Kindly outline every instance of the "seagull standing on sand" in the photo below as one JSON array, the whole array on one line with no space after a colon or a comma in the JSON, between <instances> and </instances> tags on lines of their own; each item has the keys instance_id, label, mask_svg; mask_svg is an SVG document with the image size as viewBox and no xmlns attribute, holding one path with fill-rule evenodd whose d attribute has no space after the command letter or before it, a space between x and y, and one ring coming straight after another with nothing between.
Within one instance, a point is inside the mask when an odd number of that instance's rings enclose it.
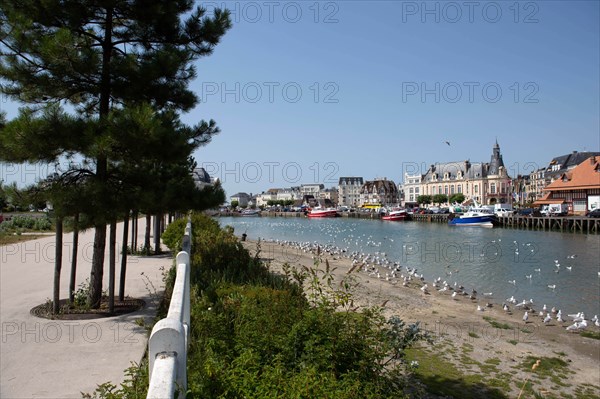
<instances>
[{"instance_id":1,"label":"seagull standing on sand","mask_svg":"<svg viewBox=\"0 0 600 399\"><path fill-rule=\"evenodd\" d=\"M526 310L523 317L523 320L526 324L528 320L528 313Z\"/></svg>"},{"instance_id":2,"label":"seagull standing on sand","mask_svg":"<svg viewBox=\"0 0 600 399\"><path fill-rule=\"evenodd\" d=\"M544 324L548 324L552 319L552 318L548 312L547 314L543 321Z\"/></svg>"}]
</instances>

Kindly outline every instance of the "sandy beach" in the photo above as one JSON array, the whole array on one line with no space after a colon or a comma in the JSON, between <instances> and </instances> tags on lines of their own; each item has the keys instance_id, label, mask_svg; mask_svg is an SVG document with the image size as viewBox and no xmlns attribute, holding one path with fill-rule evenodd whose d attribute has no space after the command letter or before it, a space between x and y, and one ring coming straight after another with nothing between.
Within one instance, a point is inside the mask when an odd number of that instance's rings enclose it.
<instances>
[{"instance_id":1,"label":"sandy beach","mask_svg":"<svg viewBox=\"0 0 600 399\"><path fill-rule=\"evenodd\" d=\"M405 287L401 278L386 278L387 269L379 265L379 279L376 272L366 272L360 267L355 267L351 273L357 284L354 293L354 306L384 306L385 316L399 315L406 323L419 322L433 336L433 344L419 343L422 352L449 362L466 376L475 375L486 384L500 379L497 386L508 397L518 397L522 384L528 377L534 391L546 397L600 397L600 340L582 336L577 332L570 332L565 329L573 320L564 314L565 323L558 323L555 316L550 323L545 324L539 314L541 305L533 306L528 321L523 321L524 311L511 305L509 313L502 309L503 298L487 297L478 292L472 300L470 296L456 295L453 299L451 290L441 292L432 287L432 281L423 281L415 277ZM325 251L306 251L284 244L261 241L260 254L274 272L279 272L284 262L296 267L314 267L316 258L323 269L327 260L337 281L346 276L352 268L352 260L344 254L332 254ZM558 375L549 378L538 378L521 365L532 357L537 359L546 358L559 358L567 364ZM243 245L253 253L257 252L257 242L247 240ZM588 321L589 326L586 330L598 333L600 329ZM420 289L426 282L429 288L427 294ZM407 275L406 268L402 268L402 275Z\"/></svg>"}]
</instances>

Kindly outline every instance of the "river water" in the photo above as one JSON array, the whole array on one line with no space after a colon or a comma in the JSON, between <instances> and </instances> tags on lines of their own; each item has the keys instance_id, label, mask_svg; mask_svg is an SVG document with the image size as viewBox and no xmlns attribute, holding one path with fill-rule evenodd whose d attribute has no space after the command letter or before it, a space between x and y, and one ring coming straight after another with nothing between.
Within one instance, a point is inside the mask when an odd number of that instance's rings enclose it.
<instances>
[{"instance_id":1,"label":"river water","mask_svg":"<svg viewBox=\"0 0 600 399\"><path fill-rule=\"evenodd\" d=\"M301 218L239 217L222 217L217 219L222 226L229 225L234 227L236 235L247 234L249 239L278 240L332 244L349 252L357 251L371 254L384 253L390 261L398 262L403 266L415 268L430 282L439 277L451 284L455 282L469 290L474 289L481 293L493 293L490 301L501 303L513 295L518 301L534 299L534 308L540 311L543 304L562 310L563 315L583 311L588 319L600 312L600 235L592 235L512 229L507 228L453 227L438 223L400 222L338 218L313 219ZM291 260L295 257L293 250L281 248L282 254Z\"/></svg>"}]
</instances>

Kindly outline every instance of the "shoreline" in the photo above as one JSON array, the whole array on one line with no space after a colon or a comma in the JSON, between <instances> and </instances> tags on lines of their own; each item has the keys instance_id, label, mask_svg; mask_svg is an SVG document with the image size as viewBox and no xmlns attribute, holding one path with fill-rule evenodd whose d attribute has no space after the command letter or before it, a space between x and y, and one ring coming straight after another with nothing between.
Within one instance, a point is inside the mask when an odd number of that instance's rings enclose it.
<instances>
[{"instance_id":1,"label":"shoreline","mask_svg":"<svg viewBox=\"0 0 600 399\"><path fill-rule=\"evenodd\" d=\"M481 294L476 294L475 299L462 295L451 296L452 290L440 292L432 287L432 282L415 278L406 283L398 276L394 279L386 275L387 268L380 266L373 266L366 273L363 267L355 267L351 273L358 284L354 290L354 303L360 307L382 306L386 318L396 314L407 323L420 322L423 328L429 331L434 341L432 348L435 352L444 347L445 357L452 361L451 351L465 347L473 346L469 354L476 362L483 363L493 360L500 362L496 367L503 373L509 373L514 384L523 381L531 374L523 370L518 370L514 367L528 357L558 357L567 359L568 367L573 373L569 377L570 387L560 386L561 393L574 395L576 387L593 386L599 393L600 363L600 340L583 337L578 333L566 331L565 327L573 323L570 318L563 314L564 323L558 323L555 316L547 325L538 314L539 310L531 311L527 324L522 319L523 311L513 305L508 313L504 311L501 304L495 304ZM316 251L307 248L299 250L288 245L260 240L260 255L273 272L280 272L284 262L296 267L314 267ZM337 282L353 268L352 259L344 255L328 253L323 245L318 257L323 268L326 259L333 270ZM257 241L249 240L242 243L252 254L256 253ZM600 332L600 328L589 322L586 331ZM514 385L508 397L517 397L518 391ZM536 391L544 390L544 386L534 384ZM428 284L428 292L424 293L421 289L424 284ZM402 267L400 274L407 276L406 268ZM469 373L469 368L460 366L464 373ZM482 307L483 311L476 310L478 305ZM488 301L493 306L487 307Z\"/></svg>"}]
</instances>

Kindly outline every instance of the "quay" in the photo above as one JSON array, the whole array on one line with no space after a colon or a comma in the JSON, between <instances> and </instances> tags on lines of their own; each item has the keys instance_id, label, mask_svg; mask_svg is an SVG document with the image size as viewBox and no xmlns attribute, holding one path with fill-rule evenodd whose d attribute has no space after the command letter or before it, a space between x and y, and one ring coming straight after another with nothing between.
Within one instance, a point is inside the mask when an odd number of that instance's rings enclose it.
<instances>
[{"instance_id":1,"label":"quay","mask_svg":"<svg viewBox=\"0 0 600 399\"><path fill-rule=\"evenodd\" d=\"M544 216L540 217L514 215L505 217L497 217L499 227L531 230L554 231L589 234L600 234L600 218L591 218L579 216L556 216L548 217ZM425 222L434 223L447 223L449 214L415 214L408 217L407 221ZM339 212L341 218L374 219L380 219L380 215L376 213L348 212ZM305 217L304 213L300 212L269 212L263 211L260 216L269 217ZM216 216L242 216L237 212L219 212Z\"/></svg>"}]
</instances>

